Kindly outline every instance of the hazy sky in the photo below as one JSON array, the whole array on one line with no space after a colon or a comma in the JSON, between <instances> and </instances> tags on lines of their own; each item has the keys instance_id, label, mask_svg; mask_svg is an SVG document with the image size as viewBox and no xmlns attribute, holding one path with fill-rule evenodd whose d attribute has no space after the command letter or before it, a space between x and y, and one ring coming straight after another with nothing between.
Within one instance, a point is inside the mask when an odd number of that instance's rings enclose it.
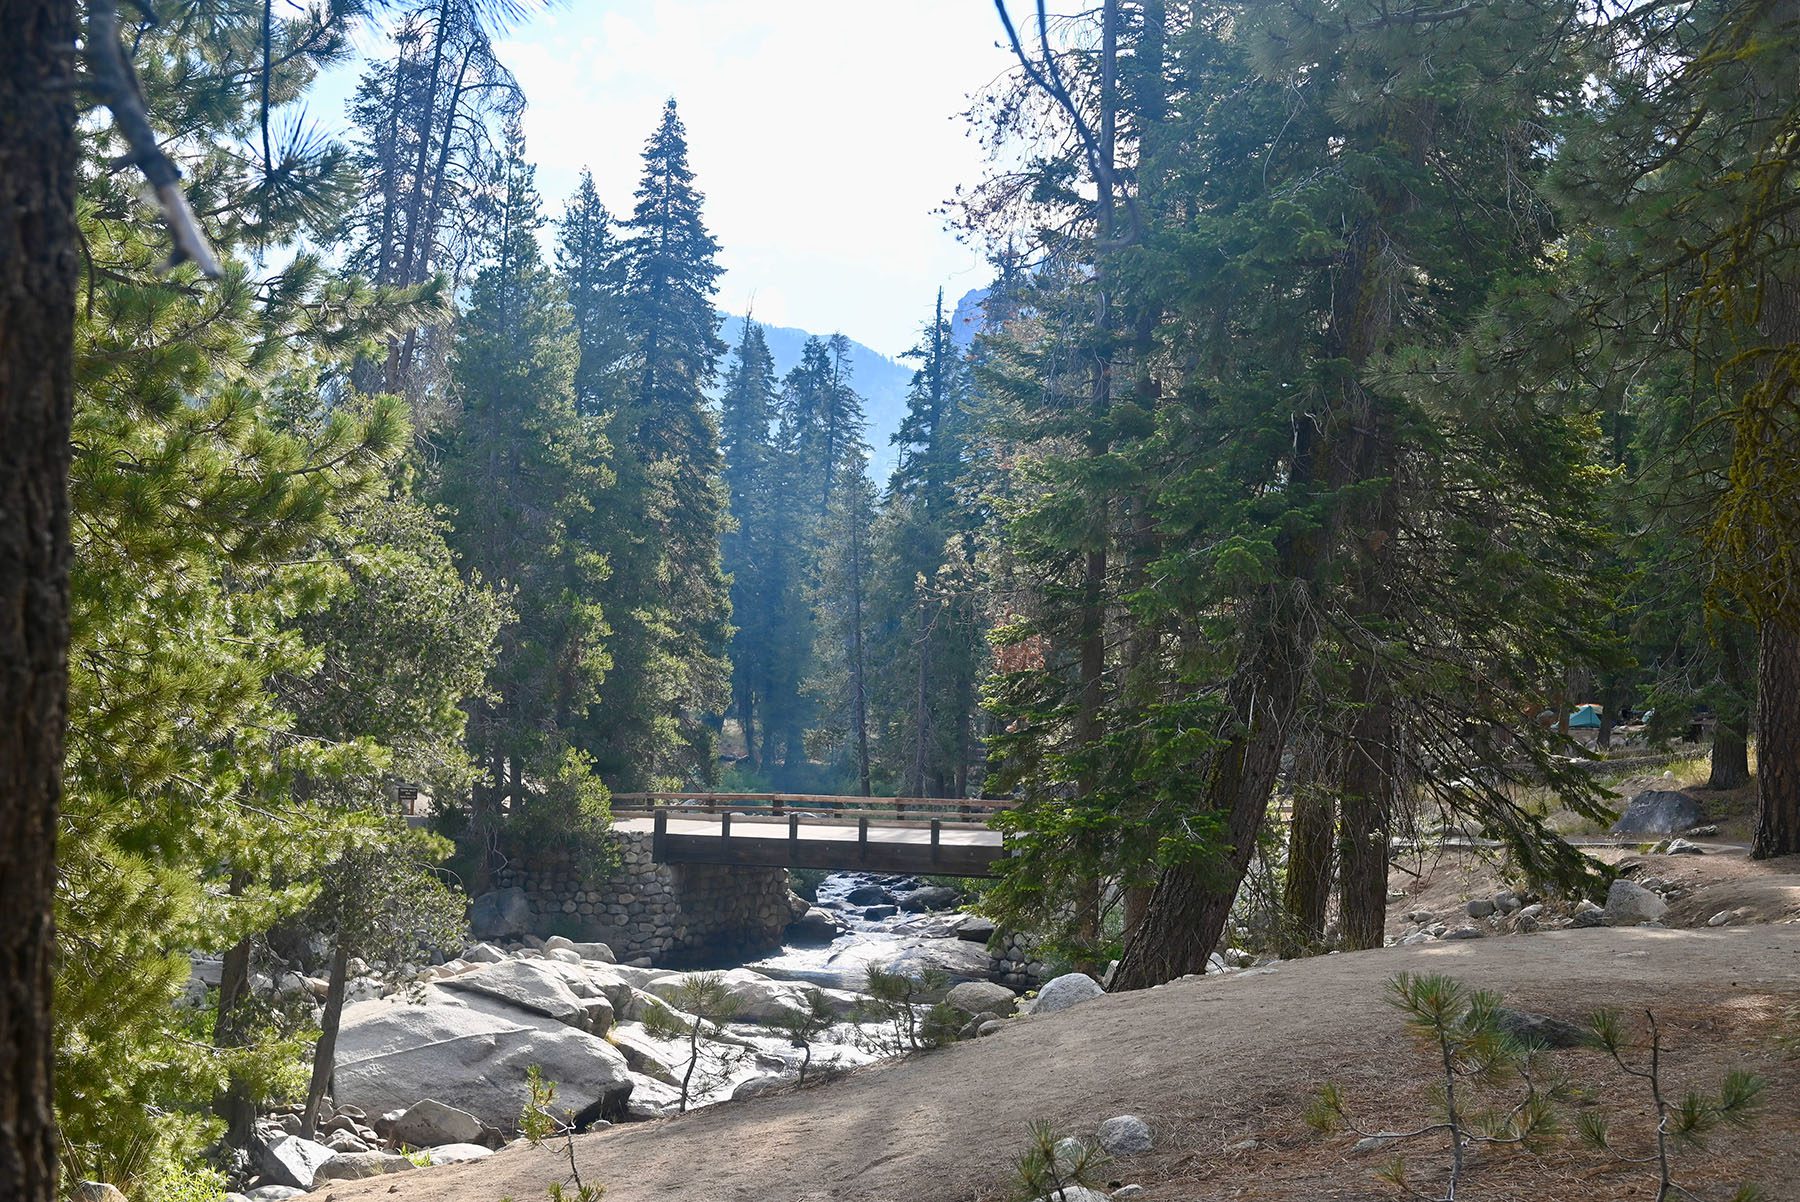
<instances>
[{"instance_id":1,"label":"hazy sky","mask_svg":"<svg viewBox=\"0 0 1800 1202\"><path fill-rule=\"evenodd\" d=\"M593 171L603 199L617 216L629 214L644 142L666 97L675 95L689 136L691 162L706 198L705 218L722 247L721 308L741 313L752 300L758 319L825 333L839 330L891 356L911 345L941 283L950 301L985 282L986 267L976 249L959 245L933 209L982 172L983 152L962 114L968 99L1008 66L991 0L571 0L511 32L500 44L500 56L519 78L530 104L524 127L548 211L558 213L584 165ZM333 79L322 92L319 116L339 106L348 81Z\"/></svg>"}]
</instances>

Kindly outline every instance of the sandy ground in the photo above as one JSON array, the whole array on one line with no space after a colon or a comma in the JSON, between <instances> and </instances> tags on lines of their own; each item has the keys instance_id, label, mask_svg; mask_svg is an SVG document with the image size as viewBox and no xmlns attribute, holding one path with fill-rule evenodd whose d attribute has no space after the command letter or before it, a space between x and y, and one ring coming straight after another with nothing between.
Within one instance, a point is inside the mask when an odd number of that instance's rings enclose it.
<instances>
[{"instance_id":1,"label":"sandy ground","mask_svg":"<svg viewBox=\"0 0 1800 1202\"><path fill-rule=\"evenodd\" d=\"M1689 1180L1722 1199L1721 1183L1754 1176L1772 1200L1800 1200L1800 1065L1790 1040L1800 1033L1800 922L1690 930L1573 930L1330 956L1095 1000L1063 1013L1028 1019L997 1035L866 1070L831 1084L579 1137L575 1147L585 1179L606 1185L606 1202L766 1200L785 1202L985 1202L1006 1196L1008 1174L1033 1119L1048 1119L1063 1133L1086 1134L1109 1115L1138 1113L1158 1131L1155 1151L1106 1168L1112 1182L1141 1182L1149 1199L1378 1199L1396 1194L1372 1176L1378 1157L1352 1153L1353 1137L1314 1135L1299 1119L1308 1097L1327 1079L1341 1085L1366 1130L1406 1127L1426 1114L1429 1063L1383 998L1384 983L1396 972L1441 972L1502 993L1512 1005L1578 1019L1599 1005L1656 1013L1664 1028L1670 1088L1709 1087L1727 1066L1748 1066L1771 1081L1764 1121L1751 1132L1723 1131L1708 1154L1686 1156ZM1618 1167L1572 1144L1542 1157L1496 1152L1476 1157L1463 1197L1508 1202L1651 1198L1656 1186L1642 1166ZM323 1197L394 1202L536 1202L566 1173L551 1150L515 1147L482 1162L334 1187ZM1641 1091L1591 1052L1559 1053L1582 1097L1619 1111L1626 1141L1643 1137ZM1415 1184L1436 1190L1441 1151L1421 1147L1412 1163Z\"/></svg>"}]
</instances>

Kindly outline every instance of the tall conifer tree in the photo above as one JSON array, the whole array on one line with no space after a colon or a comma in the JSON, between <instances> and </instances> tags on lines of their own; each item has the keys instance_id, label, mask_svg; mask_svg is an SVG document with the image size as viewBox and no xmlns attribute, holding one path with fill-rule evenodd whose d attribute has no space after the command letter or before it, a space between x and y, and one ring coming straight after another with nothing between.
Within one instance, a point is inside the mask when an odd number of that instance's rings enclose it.
<instances>
[{"instance_id":1,"label":"tall conifer tree","mask_svg":"<svg viewBox=\"0 0 1800 1202\"><path fill-rule=\"evenodd\" d=\"M620 786L703 782L713 775L716 722L725 707L729 596L720 561L720 539L726 516L716 419L707 396L723 346L713 302L720 270L688 159L685 131L671 98L643 152L643 173L622 245L626 275L621 317L628 347L624 396L608 428L617 456L620 504L637 519L618 528L608 550L612 577L604 595L614 637L616 667L590 720L587 739L607 779Z\"/></svg>"}]
</instances>

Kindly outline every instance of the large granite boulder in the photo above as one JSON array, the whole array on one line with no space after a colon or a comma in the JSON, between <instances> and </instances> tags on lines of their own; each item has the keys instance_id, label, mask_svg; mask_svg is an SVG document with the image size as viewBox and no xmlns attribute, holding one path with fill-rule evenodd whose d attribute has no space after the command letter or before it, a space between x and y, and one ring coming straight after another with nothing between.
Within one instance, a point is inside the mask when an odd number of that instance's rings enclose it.
<instances>
[{"instance_id":1,"label":"large granite boulder","mask_svg":"<svg viewBox=\"0 0 1800 1202\"><path fill-rule=\"evenodd\" d=\"M334 1098L374 1114L407 1109L426 1097L463 1111L489 1127L511 1133L528 1098L527 1067L538 1065L545 1079L557 1083L557 1108L568 1116L597 1117L622 1111L632 1086L623 1055L600 1037L517 1010L510 1017L501 1003L481 1008L439 1003L413 1005L380 1000L346 1007L338 1040Z\"/></svg>"},{"instance_id":2,"label":"large granite boulder","mask_svg":"<svg viewBox=\"0 0 1800 1202\"><path fill-rule=\"evenodd\" d=\"M520 959L497 964L472 972L440 980L434 988L454 993L475 994L494 999L511 1006L541 1014L579 1030L603 1034L613 1019L613 1006L580 965L564 965L561 961Z\"/></svg>"},{"instance_id":3,"label":"large granite boulder","mask_svg":"<svg viewBox=\"0 0 1800 1202\"><path fill-rule=\"evenodd\" d=\"M338 1154L322 1144L293 1135L282 1135L276 1138L258 1140L253 1149L253 1162L258 1170L270 1183L302 1190L312 1190L317 1171Z\"/></svg>"},{"instance_id":4,"label":"large granite boulder","mask_svg":"<svg viewBox=\"0 0 1800 1202\"><path fill-rule=\"evenodd\" d=\"M1004 1016L1012 1014L1016 1007L1017 999L1013 991L1003 986L987 981L971 981L959 984L949 990L945 1000L957 1010L970 1015L989 1014Z\"/></svg>"},{"instance_id":5,"label":"large granite boulder","mask_svg":"<svg viewBox=\"0 0 1800 1202\"><path fill-rule=\"evenodd\" d=\"M1604 909L1605 924L1609 926L1632 926L1659 920L1668 910L1667 902L1655 892L1631 881L1621 879L1612 882Z\"/></svg>"},{"instance_id":6,"label":"large granite boulder","mask_svg":"<svg viewBox=\"0 0 1800 1202\"><path fill-rule=\"evenodd\" d=\"M828 944L845 931L844 925L828 911L816 906L811 906L799 917L789 924L786 930L787 937L794 943L807 945Z\"/></svg>"},{"instance_id":7,"label":"large granite boulder","mask_svg":"<svg viewBox=\"0 0 1800 1202\"><path fill-rule=\"evenodd\" d=\"M483 1132L482 1123L472 1114L427 1097L410 1107L394 1121L388 1133L392 1140L417 1148L429 1148L448 1144L475 1143L481 1139Z\"/></svg>"},{"instance_id":8,"label":"large granite boulder","mask_svg":"<svg viewBox=\"0 0 1800 1202\"><path fill-rule=\"evenodd\" d=\"M532 912L524 889L514 887L494 891L477 896L471 903L469 922L472 934L478 941L521 936L528 933Z\"/></svg>"},{"instance_id":9,"label":"large granite boulder","mask_svg":"<svg viewBox=\"0 0 1800 1202\"><path fill-rule=\"evenodd\" d=\"M1097 981L1083 973L1068 973L1050 980L1041 988L1031 1010L1034 1015L1051 1013L1065 1009L1103 995L1105 991Z\"/></svg>"},{"instance_id":10,"label":"large granite boulder","mask_svg":"<svg viewBox=\"0 0 1800 1202\"><path fill-rule=\"evenodd\" d=\"M904 946L875 965L884 971L922 980L929 974L943 974L951 985L968 981L984 981L989 978L992 962L985 948L972 942L953 938L921 940L908 946Z\"/></svg>"},{"instance_id":11,"label":"large granite boulder","mask_svg":"<svg viewBox=\"0 0 1800 1202\"><path fill-rule=\"evenodd\" d=\"M1625 810L1611 828L1611 833L1617 835L1669 835L1690 829L1704 821L1704 814L1699 803L1686 793L1668 790L1650 790L1638 794L1629 801Z\"/></svg>"},{"instance_id":12,"label":"large granite boulder","mask_svg":"<svg viewBox=\"0 0 1800 1202\"><path fill-rule=\"evenodd\" d=\"M925 886L904 895L899 902L900 908L914 912L946 909L955 905L960 901L960 895L957 890L944 886Z\"/></svg>"},{"instance_id":13,"label":"large granite boulder","mask_svg":"<svg viewBox=\"0 0 1800 1202\"><path fill-rule=\"evenodd\" d=\"M722 979L738 1008L733 1017L740 1021L761 1023L777 1020L787 1014L803 1012L807 1006L803 987L792 983L777 981L746 969L737 968L713 974ZM695 974L679 973L660 977L647 983L646 990L668 1004L679 1006L678 998L684 986Z\"/></svg>"},{"instance_id":14,"label":"large granite boulder","mask_svg":"<svg viewBox=\"0 0 1800 1202\"><path fill-rule=\"evenodd\" d=\"M413 1169L417 1167L407 1156L381 1151L366 1151L351 1153L340 1153L320 1167L314 1178L315 1186L331 1181L359 1180Z\"/></svg>"}]
</instances>

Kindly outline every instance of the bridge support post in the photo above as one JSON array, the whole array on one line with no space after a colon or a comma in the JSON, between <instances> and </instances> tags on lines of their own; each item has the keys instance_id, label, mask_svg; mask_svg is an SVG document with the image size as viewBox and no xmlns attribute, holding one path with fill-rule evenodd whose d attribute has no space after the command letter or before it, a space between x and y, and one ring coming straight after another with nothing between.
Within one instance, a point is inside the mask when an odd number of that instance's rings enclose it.
<instances>
[{"instance_id":1,"label":"bridge support post","mask_svg":"<svg viewBox=\"0 0 1800 1202\"><path fill-rule=\"evenodd\" d=\"M790 858L794 863L798 863L799 825L799 814L789 814L788 831L788 837L790 848Z\"/></svg>"},{"instance_id":2,"label":"bridge support post","mask_svg":"<svg viewBox=\"0 0 1800 1202\"><path fill-rule=\"evenodd\" d=\"M931 861L935 865L941 860L941 820L933 818L930 824L930 831Z\"/></svg>"},{"instance_id":3,"label":"bridge support post","mask_svg":"<svg viewBox=\"0 0 1800 1202\"><path fill-rule=\"evenodd\" d=\"M652 848L652 861L659 863L666 862L667 830L667 811L659 807L654 810L653 817Z\"/></svg>"},{"instance_id":4,"label":"bridge support post","mask_svg":"<svg viewBox=\"0 0 1800 1202\"><path fill-rule=\"evenodd\" d=\"M868 844L869 820L865 814L859 818L858 829L858 856L859 864L866 865L868 860Z\"/></svg>"}]
</instances>

